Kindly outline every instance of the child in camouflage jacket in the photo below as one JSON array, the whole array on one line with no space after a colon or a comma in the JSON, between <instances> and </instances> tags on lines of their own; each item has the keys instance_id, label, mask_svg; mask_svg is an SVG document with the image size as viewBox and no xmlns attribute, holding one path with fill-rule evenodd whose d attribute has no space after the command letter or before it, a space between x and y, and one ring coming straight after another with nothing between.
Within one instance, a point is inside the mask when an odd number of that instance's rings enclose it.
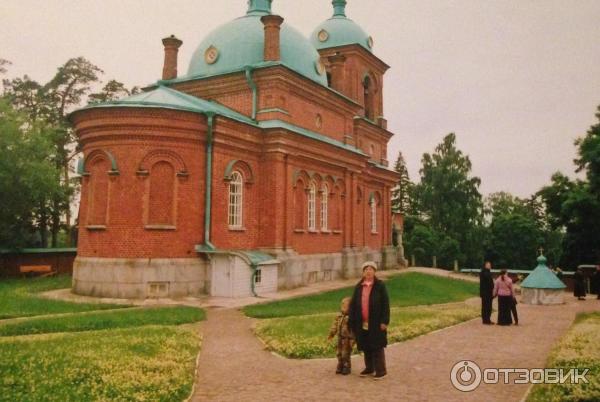
<instances>
[{"instance_id":1,"label":"child in camouflage jacket","mask_svg":"<svg viewBox=\"0 0 600 402\"><path fill-rule=\"evenodd\" d=\"M337 316L332 325L329 332L328 340L331 340L337 334L337 354L338 362L336 372L336 374L348 375L351 371L351 356L355 338L348 325L349 315L348 316L351 297L346 297L341 301L340 312Z\"/></svg>"}]
</instances>

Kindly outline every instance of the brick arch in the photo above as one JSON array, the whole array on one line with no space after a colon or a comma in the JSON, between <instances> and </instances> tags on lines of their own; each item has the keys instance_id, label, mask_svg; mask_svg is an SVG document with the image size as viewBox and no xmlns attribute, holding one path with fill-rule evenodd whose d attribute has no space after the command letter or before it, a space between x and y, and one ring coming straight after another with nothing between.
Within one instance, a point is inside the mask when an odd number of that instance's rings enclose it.
<instances>
[{"instance_id":1,"label":"brick arch","mask_svg":"<svg viewBox=\"0 0 600 402\"><path fill-rule=\"evenodd\" d=\"M112 171L118 173L116 169L116 163L106 151L98 150L89 154L84 160L84 171L83 175L85 179L83 182L82 196L84 192L87 199L86 226L89 228L104 228L108 223L109 214L110 196L111 181L109 177Z\"/></svg>"},{"instance_id":2,"label":"brick arch","mask_svg":"<svg viewBox=\"0 0 600 402\"><path fill-rule=\"evenodd\" d=\"M84 157L82 164L80 168L82 175L89 175L88 167L90 163L95 163L93 162L100 158L105 158L110 164L110 170L106 170L108 174L116 175L119 174L119 171L116 159L110 152L102 149L96 149Z\"/></svg>"},{"instance_id":3,"label":"brick arch","mask_svg":"<svg viewBox=\"0 0 600 402\"><path fill-rule=\"evenodd\" d=\"M153 165L159 162L164 161L169 162L173 167L177 173L177 176L187 176L188 172L184 161L182 157L174 151L162 149L159 149L148 152L141 161L138 167L138 173L148 174Z\"/></svg>"},{"instance_id":4,"label":"brick arch","mask_svg":"<svg viewBox=\"0 0 600 402\"><path fill-rule=\"evenodd\" d=\"M311 176L307 171L303 170L296 170L293 175L292 179L293 187L296 188L299 181L300 182L301 182L305 190L307 189L311 179Z\"/></svg>"},{"instance_id":5,"label":"brick arch","mask_svg":"<svg viewBox=\"0 0 600 402\"><path fill-rule=\"evenodd\" d=\"M379 191L371 191L368 198L369 202L370 204L374 198L377 205L380 206L381 204L382 197Z\"/></svg>"},{"instance_id":6,"label":"brick arch","mask_svg":"<svg viewBox=\"0 0 600 402\"><path fill-rule=\"evenodd\" d=\"M224 175L224 180L227 182L231 181L232 175L235 170L239 171L242 175L245 184L250 184L254 183L254 175L251 166L246 161L240 160L232 160L227 164Z\"/></svg>"}]
</instances>

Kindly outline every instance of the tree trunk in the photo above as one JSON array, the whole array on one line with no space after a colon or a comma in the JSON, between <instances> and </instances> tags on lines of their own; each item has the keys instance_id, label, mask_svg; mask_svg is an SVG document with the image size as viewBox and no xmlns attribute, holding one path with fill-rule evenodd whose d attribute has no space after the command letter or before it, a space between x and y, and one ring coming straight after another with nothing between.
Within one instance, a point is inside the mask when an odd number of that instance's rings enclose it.
<instances>
[{"instance_id":1,"label":"tree trunk","mask_svg":"<svg viewBox=\"0 0 600 402\"><path fill-rule=\"evenodd\" d=\"M48 238L47 234L48 226L47 222L48 218L45 207L43 204L40 211L40 219L39 228L41 243L41 247L43 248L47 248L48 246Z\"/></svg>"},{"instance_id":2,"label":"tree trunk","mask_svg":"<svg viewBox=\"0 0 600 402\"><path fill-rule=\"evenodd\" d=\"M71 209L70 211L71 206L70 202L71 200L70 193L67 197L66 220L66 246L71 248L72 244L71 219ZM65 185L68 189L70 187L69 176L69 162L66 160L64 168L64 175Z\"/></svg>"}]
</instances>

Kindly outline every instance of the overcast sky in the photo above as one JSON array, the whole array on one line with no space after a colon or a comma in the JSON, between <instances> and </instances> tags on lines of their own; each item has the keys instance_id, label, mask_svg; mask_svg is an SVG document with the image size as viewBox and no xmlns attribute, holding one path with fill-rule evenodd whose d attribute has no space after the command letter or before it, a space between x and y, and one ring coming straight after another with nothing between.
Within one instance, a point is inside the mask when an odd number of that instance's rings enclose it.
<instances>
[{"instance_id":1,"label":"overcast sky","mask_svg":"<svg viewBox=\"0 0 600 402\"><path fill-rule=\"evenodd\" d=\"M411 177L416 182L423 152L431 152L447 133L456 132L459 148L471 157L474 174L482 179L481 193L508 191L519 196L528 196L549 182L551 174L557 170L573 175L575 151L573 141L598 120L593 116L600 101L600 0L511 0L497 1L475 0L348 0L347 14L375 39L374 53L392 67L385 76L384 113L395 136L390 142L388 159L392 165L400 149L407 160ZM53 77L57 67L72 57L83 56L104 70L103 80L116 79L130 86L150 84L161 77L163 54L161 38L174 34L185 42L179 52L180 75L185 73L194 49L212 29L246 12L246 0L0 0L0 57L12 61L7 77L27 75L43 83ZM273 0L273 12L282 15L287 22L308 36L315 26L332 15L331 0Z\"/></svg>"}]
</instances>

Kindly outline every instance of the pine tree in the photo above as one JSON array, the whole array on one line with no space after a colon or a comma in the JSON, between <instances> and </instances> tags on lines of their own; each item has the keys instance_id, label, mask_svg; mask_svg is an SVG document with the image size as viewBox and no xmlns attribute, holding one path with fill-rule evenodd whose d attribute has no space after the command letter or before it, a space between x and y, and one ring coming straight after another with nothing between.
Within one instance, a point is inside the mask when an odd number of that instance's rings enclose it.
<instances>
[{"instance_id":1,"label":"pine tree","mask_svg":"<svg viewBox=\"0 0 600 402\"><path fill-rule=\"evenodd\" d=\"M410 211L410 191L412 184L410 181L409 174L407 169L405 160L401 151L399 151L397 159L395 163L394 170L401 175L400 176L398 183L392 190L392 211L395 213L399 213L405 215Z\"/></svg>"}]
</instances>

